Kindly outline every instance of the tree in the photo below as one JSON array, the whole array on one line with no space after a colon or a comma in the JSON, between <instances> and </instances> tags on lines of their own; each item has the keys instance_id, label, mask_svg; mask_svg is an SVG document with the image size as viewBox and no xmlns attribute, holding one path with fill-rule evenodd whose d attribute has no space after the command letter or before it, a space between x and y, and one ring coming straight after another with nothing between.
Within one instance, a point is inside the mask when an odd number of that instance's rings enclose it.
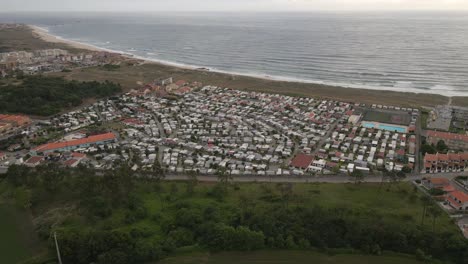
<instances>
[{"instance_id":1,"label":"tree","mask_svg":"<svg viewBox=\"0 0 468 264\"><path fill-rule=\"evenodd\" d=\"M24 209L28 209L30 208L32 204L31 199L31 191L27 189L24 187L18 187L15 192L15 199L16 205Z\"/></svg>"},{"instance_id":2,"label":"tree","mask_svg":"<svg viewBox=\"0 0 468 264\"><path fill-rule=\"evenodd\" d=\"M232 175L230 175L225 169L221 169L217 171L218 182L219 182L221 187L225 194L228 192L228 187L229 189L230 182L232 179Z\"/></svg>"},{"instance_id":3,"label":"tree","mask_svg":"<svg viewBox=\"0 0 468 264\"><path fill-rule=\"evenodd\" d=\"M403 172L406 173L411 173L412 171L412 169L408 166L405 165L402 169Z\"/></svg>"},{"instance_id":4,"label":"tree","mask_svg":"<svg viewBox=\"0 0 468 264\"><path fill-rule=\"evenodd\" d=\"M289 237L288 235L285 241L285 247L288 249L296 249L297 246L294 240L293 236L289 235Z\"/></svg>"},{"instance_id":5,"label":"tree","mask_svg":"<svg viewBox=\"0 0 468 264\"><path fill-rule=\"evenodd\" d=\"M197 173L194 171L192 171L188 173L188 177L189 177L188 181L186 183L186 191L188 196L192 196L195 192L195 188L198 184Z\"/></svg>"},{"instance_id":6,"label":"tree","mask_svg":"<svg viewBox=\"0 0 468 264\"><path fill-rule=\"evenodd\" d=\"M24 166L14 165L13 165L9 167L9 168L6 175L6 178L9 183L16 187L24 185L29 185L30 181L30 169Z\"/></svg>"},{"instance_id":7,"label":"tree","mask_svg":"<svg viewBox=\"0 0 468 264\"><path fill-rule=\"evenodd\" d=\"M177 195L178 191L178 187L176 183L172 183L170 186L170 197L171 199L175 197Z\"/></svg>"},{"instance_id":8,"label":"tree","mask_svg":"<svg viewBox=\"0 0 468 264\"><path fill-rule=\"evenodd\" d=\"M379 187L379 191L381 190L382 186L383 186L385 181L389 180L389 171L385 168L384 167L382 174L381 182Z\"/></svg>"},{"instance_id":9,"label":"tree","mask_svg":"<svg viewBox=\"0 0 468 264\"><path fill-rule=\"evenodd\" d=\"M55 114L66 108L76 106L82 103L83 99L90 98L98 98L108 96L121 91L120 85L115 84L108 82L101 83L97 82L85 82L69 81L62 78L35 75L37 76L26 76L23 81L16 84L11 84L4 87L0 90L0 98L2 98L2 102L0 105L0 112L6 112L21 113L48 116Z\"/></svg>"},{"instance_id":10,"label":"tree","mask_svg":"<svg viewBox=\"0 0 468 264\"><path fill-rule=\"evenodd\" d=\"M58 191L57 190L64 179L66 174L68 174L69 171L64 170L63 168L59 168L57 164L58 163L48 163L50 164L43 165L36 168L36 172L37 176L41 179L43 187L47 190L52 193L56 191Z\"/></svg>"},{"instance_id":11,"label":"tree","mask_svg":"<svg viewBox=\"0 0 468 264\"><path fill-rule=\"evenodd\" d=\"M396 174L396 181L399 182L406 178L406 176L405 172L402 171L398 171Z\"/></svg>"},{"instance_id":12,"label":"tree","mask_svg":"<svg viewBox=\"0 0 468 264\"><path fill-rule=\"evenodd\" d=\"M361 183L364 178L364 173L363 175L362 171L355 169L350 175L353 179L354 177L355 184Z\"/></svg>"},{"instance_id":13,"label":"tree","mask_svg":"<svg viewBox=\"0 0 468 264\"><path fill-rule=\"evenodd\" d=\"M278 183L276 187L280 192L282 200L285 204L287 208L288 207L290 199L292 198L293 192L293 184L291 183Z\"/></svg>"},{"instance_id":14,"label":"tree","mask_svg":"<svg viewBox=\"0 0 468 264\"><path fill-rule=\"evenodd\" d=\"M102 183L104 187L103 195L112 202L114 206L122 205L128 205L130 196L133 192L135 187L135 182L134 171L126 164L121 164L121 166L112 171L107 171L104 175L102 179Z\"/></svg>"},{"instance_id":15,"label":"tree","mask_svg":"<svg viewBox=\"0 0 468 264\"><path fill-rule=\"evenodd\" d=\"M432 145L425 144L421 146L421 151L423 155L430 154L435 154L436 152L436 148Z\"/></svg>"},{"instance_id":16,"label":"tree","mask_svg":"<svg viewBox=\"0 0 468 264\"><path fill-rule=\"evenodd\" d=\"M252 231L248 227L240 226L236 228L229 226L225 224L208 224L204 226L204 231L201 240L202 244L207 245L209 248L217 250L241 250L245 251L256 250L260 249L264 247L265 236L262 232Z\"/></svg>"},{"instance_id":17,"label":"tree","mask_svg":"<svg viewBox=\"0 0 468 264\"><path fill-rule=\"evenodd\" d=\"M402 175L401 172L398 176L398 173L392 170L393 171L387 171L387 170L384 172L390 183L391 184L388 188L389 190L391 185L394 185L397 183Z\"/></svg>"},{"instance_id":18,"label":"tree","mask_svg":"<svg viewBox=\"0 0 468 264\"><path fill-rule=\"evenodd\" d=\"M443 140L439 140L437 143L436 148L437 151L442 153L446 153L448 151L448 147Z\"/></svg>"},{"instance_id":19,"label":"tree","mask_svg":"<svg viewBox=\"0 0 468 264\"><path fill-rule=\"evenodd\" d=\"M178 228L169 232L168 236L172 238L173 239L176 246L176 247L180 247L189 246L193 244L194 244L194 235L192 231L187 228L181 227Z\"/></svg>"},{"instance_id":20,"label":"tree","mask_svg":"<svg viewBox=\"0 0 468 264\"><path fill-rule=\"evenodd\" d=\"M441 213L440 209L434 206L430 206L428 209L429 214L432 216L432 231L434 232L435 230L436 218L440 216L441 216L442 213Z\"/></svg>"},{"instance_id":21,"label":"tree","mask_svg":"<svg viewBox=\"0 0 468 264\"><path fill-rule=\"evenodd\" d=\"M426 217L427 211L428 206L430 206L432 202L431 198L425 195L421 198L421 199L423 206L423 212L421 222L421 226L424 225L425 215Z\"/></svg>"},{"instance_id":22,"label":"tree","mask_svg":"<svg viewBox=\"0 0 468 264\"><path fill-rule=\"evenodd\" d=\"M339 174L340 172L340 165L337 165L332 168L332 172L335 174Z\"/></svg>"},{"instance_id":23,"label":"tree","mask_svg":"<svg viewBox=\"0 0 468 264\"><path fill-rule=\"evenodd\" d=\"M240 208L239 217L239 221L241 225L244 224L246 217L247 213L251 207L255 206L254 205L251 198L243 194L242 193L239 197L239 210Z\"/></svg>"}]
</instances>

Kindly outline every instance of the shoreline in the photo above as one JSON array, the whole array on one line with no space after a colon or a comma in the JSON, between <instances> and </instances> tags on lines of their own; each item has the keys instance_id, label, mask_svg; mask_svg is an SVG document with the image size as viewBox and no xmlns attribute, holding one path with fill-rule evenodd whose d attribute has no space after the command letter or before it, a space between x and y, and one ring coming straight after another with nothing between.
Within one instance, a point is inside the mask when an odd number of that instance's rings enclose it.
<instances>
[{"instance_id":1,"label":"shoreline","mask_svg":"<svg viewBox=\"0 0 468 264\"><path fill-rule=\"evenodd\" d=\"M65 44L71 46L72 48L79 49L95 51L102 51L106 50L104 49L87 44L74 41L66 39L50 34L47 29L42 28L38 26L32 25L26 25L32 30L33 36L34 36L39 38L46 42L57 43Z\"/></svg>"},{"instance_id":2,"label":"shoreline","mask_svg":"<svg viewBox=\"0 0 468 264\"><path fill-rule=\"evenodd\" d=\"M266 75L231 72L221 70L206 68L208 67L185 65L180 63L148 58L122 51L108 49L76 41L63 38L52 34L46 29L33 25L27 25L27 27L31 29L34 35L44 41L49 42L65 44L76 49L88 50L97 52L102 51L116 53L128 59L140 60L142 64L153 64L177 68L175 69L196 71L204 73L209 73L220 74L230 76L233 78L251 78L271 82L276 82L289 83L292 85L314 85L354 91L358 93L365 91L377 92L385 96L385 93L398 93L403 95L406 94L414 96L422 95L429 96L440 96L446 99L449 104L450 98L463 97L468 97L468 93L466 94L461 93L450 94L450 91L442 92L439 90L435 90L439 92L429 92L432 90L424 90L418 91L415 89L409 90L402 90L408 88L394 89L386 89L386 87L372 87L364 85L348 85L327 83L322 81L313 81L303 80L292 77L272 76Z\"/></svg>"},{"instance_id":3,"label":"shoreline","mask_svg":"<svg viewBox=\"0 0 468 264\"><path fill-rule=\"evenodd\" d=\"M157 63L162 65L175 67L183 69L196 70L201 67L188 66L190 65L184 66L180 64L167 61L167 62L158 61L121 51L104 48L89 44L60 37L52 34L46 29L35 25L25 25L32 30L33 34L44 41L54 43L58 43L65 44L73 48L77 49L88 50L98 52L109 52L118 54L129 59L136 59L140 60L144 63Z\"/></svg>"}]
</instances>

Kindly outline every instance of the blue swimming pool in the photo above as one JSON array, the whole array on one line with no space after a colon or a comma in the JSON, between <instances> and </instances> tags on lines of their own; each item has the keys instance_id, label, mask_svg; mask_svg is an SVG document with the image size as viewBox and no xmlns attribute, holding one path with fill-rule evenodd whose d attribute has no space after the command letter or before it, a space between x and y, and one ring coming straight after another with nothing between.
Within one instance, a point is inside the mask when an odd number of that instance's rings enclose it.
<instances>
[{"instance_id":1,"label":"blue swimming pool","mask_svg":"<svg viewBox=\"0 0 468 264\"><path fill-rule=\"evenodd\" d=\"M378 127L380 129L394 132L395 131L401 133L406 133L406 131L407 129L402 127L387 125L380 124Z\"/></svg>"},{"instance_id":2,"label":"blue swimming pool","mask_svg":"<svg viewBox=\"0 0 468 264\"><path fill-rule=\"evenodd\" d=\"M395 126L387 124L377 124L369 122L362 122L362 126L366 128L375 128L388 131L402 133L407 133L407 128L398 126Z\"/></svg>"},{"instance_id":3,"label":"blue swimming pool","mask_svg":"<svg viewBox=\"0 0 468 264\"><path fill-rule=\"evenodd\" d=\"M368 128L374 128L375 126L375 124L373 123L364 123L363 121L362 125L363 127Z\"/></svg>"}]
</instances>

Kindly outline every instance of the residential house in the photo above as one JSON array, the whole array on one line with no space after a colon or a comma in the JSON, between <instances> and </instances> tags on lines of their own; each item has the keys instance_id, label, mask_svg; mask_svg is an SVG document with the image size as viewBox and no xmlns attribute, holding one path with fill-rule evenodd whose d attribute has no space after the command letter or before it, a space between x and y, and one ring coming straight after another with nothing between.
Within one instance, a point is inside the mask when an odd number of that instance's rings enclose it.
<instances>
[{"instance_id":1,"label":"residential house","mask_svg":"<svg viewBox=\"0 0 468 264\"><path fill-rule=\"evenodd\" d=\"M298 169L307 170L312 163L314 159L314 156L309 155L305 154L298 154L291 160L290 165L290 167Z\"/></svg>"},{"instance_id":2,"label":"residential house","mask_svg":"<svg viewBox=\"0 0 468 264\"><path fill-rule=\"evenodd\" d=\"M26 166L29 167L35 167L39 165L44 161L44 157L42 156L33 156L24 162L25 167Z\"/></svg>"},{"instance_id":3,"label":"residential house","mask_svg":"<svg viewBox=\"0 0 468 264\"><path fill-rule=\"evenodd\" d=\"M85 138L62 142L50 143L39 146L31 150L32 154L42 153L44 154L59 151L57 152L64 151L72 151L79 148L94 146L107 144L108 143L112 143L116 141L116 134L112 133L108 133L97 135L92 136Z\"/></svg>"},{"instance_id":4,"label":"residential house","mask_svg":"<svg viewBox=\"0 0 468 264\"><path fill-rule=\"evenodd\" d=\"M456 150L468 150L468 135L459 134L446 132L434 131L430 130L428 131L427 132L426 139L428 144L432 144L437 145L437 144L440 140L444 141L447 146L451 149Z\"/></svg>"},{"instance_id":5,"label":"residential house","mask_svg":"<svg viewBox=\"0 0 468 264\"><path fill-rule=\"evenodd\" d=\"M423 172L427 173L431 173L454 172L463 171L467 168L468 164L468 153L453 153L443 154L438 153L434 154L426 154L424 157L424 170Z\"/></svg>"},{"instance_id":6,"label":"residential house","mask_svg":"<svg viewBox=\"0 0 468 264\"><path fill-rule=\"evenodd\" d=\"M452 192L447 194L446 197L446 202L452 207L457 210L468 210L468 194L465 193L460 191L454 191Z\"/></svg>"}]
</instances>

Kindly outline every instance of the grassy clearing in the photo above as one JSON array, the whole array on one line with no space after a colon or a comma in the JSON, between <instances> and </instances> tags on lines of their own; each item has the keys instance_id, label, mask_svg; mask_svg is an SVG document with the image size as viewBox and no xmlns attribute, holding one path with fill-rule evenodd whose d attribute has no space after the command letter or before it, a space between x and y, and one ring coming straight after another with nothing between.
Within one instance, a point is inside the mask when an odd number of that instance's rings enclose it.
<instances>
[{"instance_id":1,"label":"grassy clearing","mask_svg":"<svg viewBox=\"0 0 468 264\"><path fill-rule=\"evenodd\" d=\"M421 112L421 128L423 129L427 129L427 127L429 116L429 112L425 110Z\"/></svg>"},{"instance_id":2,"label":"grassy clearing","mask_svg":"<svg viewBox=\"0 0 468 264\"><path fill-rule=\"evenodd\" d=\"M412 264L423 263L416 260L412 257L398 256L389 255L377 256L352 255L346 254L330 255L307 251L259 251L257 252L228 252L211 254L209 253L193 253L169 258L157 263L160 264L216 264L220 263L227 264L235 264L239 263L248 264L256 264L260 263L267 264L307 264L311 263L320 264L339 264L343 263L352 264L377 263L384 264L392 264L396 263L403 264Z\"/></svg>"},{"instance_id":3,"label":"grassy clearing","mask_svg":"<svg viewBox=\"0 0 468 264\"><path fill-rule=\"evenodd\" d=\"M29 258L38 252L40 245L38 240L35 235L32 225L30 217L26 212L19 210L12 206L4 204L0 204L0 259L0 263L17 263Z\"/></svg>"},{"instance_id":4,"label":"grassy clearing","mask_svg":"<svg viewBox=\"0 0 468 264\"><path fill-rule=\"evenodd\" d=\"M312 183L308 184L293 184L293 195L288 206L300 205L315 206L315 205L337 210L344 209L352 209L359 213L360 217L371 217L377 214L398 225L420 225L423 212L423 205L420 194L408 183L403 183L396 185L362 184L358 185L352 184L332 184ZM159 240L163 235L161 231L160 220L174 217L175 212L173 207L175 203L186 203L205 208L211 205L218 205L239 208L245 200L260 206L271 203L265 200L265 194L269 192L278 193L275 184L255 183L249 183L237 184L236 190L231 190L222 203L206 196L209 191L214 185L210 183L200 183L195 190L195 194L190 197L186 195L186 183L182 182L171 183L163 182L161 188L172 197L169 202L166 195L158 195L159 191L153 191L150 186L140 186L140 195L148 212L148 217L131 224L125 224L125 211L116 211L109 217L94 224L94 227L102 228L117 227L122 230L141 229L151 230L152 236L149 240ZM444 214L436 219L435 232L459 232L452 220ZM69 222L70 226L86 226L86 223L81 222L81 217ZM431 229L433 222L428 215L423 223L426 228Z\"/></svg>"},{"instance_id":5,"label":"grassy clearing","mask_svg":"<svg viewBox=\"0 0 468 264\"><path fill-rule=\"evenodd\" d=\"M291 203L294 204L306 204L311 206L316 205L328 208L344 208L355 209L359 211L364 215L380 214L392 219L397 223L405 224L409 221L416 224L421 222L423 210L423 204L421 200L421 194L417 192L411 184L407 183L401 183L396 185L364 184L333 184L312 183L308 184L295 184L293 188L294 198ZM264 192L263 188L275 188L275 184L241 184L240 190L231 192L229 197L230 203L239 204L239 197L248 197L249 200L257 201L261 200ZM441 230L456 231L457 229L449 217L445 215L436 219L436 229ZM424 224L428 227L432 226L431 221L426 220Z\"/></svg>"}]
</instances>

